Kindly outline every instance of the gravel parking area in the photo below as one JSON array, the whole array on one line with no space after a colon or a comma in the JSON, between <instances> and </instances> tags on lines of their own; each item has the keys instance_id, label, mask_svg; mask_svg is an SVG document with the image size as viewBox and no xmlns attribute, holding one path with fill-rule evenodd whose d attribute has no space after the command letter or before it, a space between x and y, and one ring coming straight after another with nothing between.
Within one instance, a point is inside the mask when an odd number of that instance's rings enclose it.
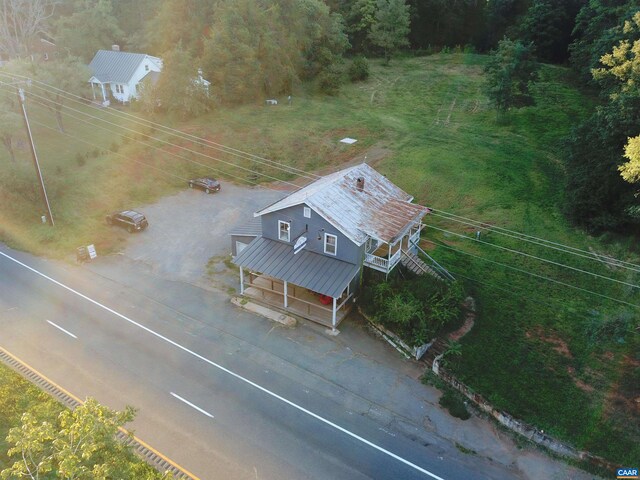
<instances>
[{"instance_id":1,"label":"gravel parking area","mask_svg":"<svg viewBox=\"0 0 640 480\"><path fill-rule=\"evenodd\" d=\"M150 227L144 232L131 235L123 254L133 260L144 263L150 267L153 272L166 278L197 283L205 276L207 263L211 257L221 257L231 253L231 242L229 234L233 229L250 221L254 212L284 196L288 192L272 190L260 187L250 187L223 184L220 192L208 195L202 191L188 189L175 195L163 198L155 204L135 208L146 215Z\"/></svg>"}]
</instances>

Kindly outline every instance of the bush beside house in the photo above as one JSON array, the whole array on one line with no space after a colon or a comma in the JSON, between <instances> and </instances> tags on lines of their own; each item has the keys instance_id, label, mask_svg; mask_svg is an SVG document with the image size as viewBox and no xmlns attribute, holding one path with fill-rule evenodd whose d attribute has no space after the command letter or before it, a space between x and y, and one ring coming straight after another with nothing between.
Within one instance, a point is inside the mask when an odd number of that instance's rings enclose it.
<instances>
[{"instance_id":1,"label":"bush beside house","mask_svg":"<svg viewBox=\"0 0 640 480\"><path fill-rule=\"evenodd\" d=\"M410 346L419 346L427 343L441 332L451 329L461 321L464 295L463 287L459 283L447 284L436 281L430 277L416 277L405 279L396 277L385 281L376 283L371 282L364 287L360 300L360 305L364 312L382 325L395 333Z\"/></svg>"}]
</instances>

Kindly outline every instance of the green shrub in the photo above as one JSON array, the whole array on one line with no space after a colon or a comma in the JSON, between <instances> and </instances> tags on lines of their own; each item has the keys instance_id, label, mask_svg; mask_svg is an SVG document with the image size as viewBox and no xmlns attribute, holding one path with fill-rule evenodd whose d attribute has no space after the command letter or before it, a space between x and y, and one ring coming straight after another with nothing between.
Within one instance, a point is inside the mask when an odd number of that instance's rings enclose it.
<instances>
[{"instance_id":1,"label":"green shrub","mask_svg":"<svg viewBox=\"0 0 640 480\"><path fill-rule=\"evenodd\" d=\"M450 414L455 417L460 419L465 420L469 419L471 415L468 411L465 403L459 394L450 390L446 390L440 399L439 403L442 407L447 409Z\"/></svg>"},{"instance_id":2,"label":"green shrub","mask_svg":"<svg viewBox=\"0 0 640 480\"><path fill-rule=\"evenodd\" d=\"M364 287L359 302L366 313L374 316L376 320L390 329L410 345L415 346L421 345L431 340L442 330L459 319L461 315L461 304L464 294L462 287L457 284L447 285L430 277L415 277L410 279L402 280L398 277L393 277L386 281L372 283Z\"/></svg>"},{"instance_id":3,"label":"green shrub","mask_svg":"<svg viewBox=\"0 0 640 480\"><path fill-rule=\"evenodd\" d=\"M352 82L363 81L368 79L370 73L369 68L369 64L366 58L362 56L357 56L353 61L348 69L348 73L349 77Z\"/></svg>"},{"instance_id":4,"label":"green shrub","mask_svg":"<svg viewBox=\"0 0 640 480\"><path fill-rule=\"evenodd\" d=\"M319 87L321 92L328 95L337 95L343 82L343 73L341 69L336 66L330 66L321 73L319 77Z\"/></svg>"}]
</instances>

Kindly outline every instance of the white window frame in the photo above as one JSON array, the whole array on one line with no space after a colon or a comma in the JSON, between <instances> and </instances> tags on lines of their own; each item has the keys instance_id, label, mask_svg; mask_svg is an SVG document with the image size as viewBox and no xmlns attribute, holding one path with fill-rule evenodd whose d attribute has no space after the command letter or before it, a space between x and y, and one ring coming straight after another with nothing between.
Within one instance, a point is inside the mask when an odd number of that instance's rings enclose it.
<instances>
[{"instance_id":1,"label":"white window frame","mask_svg":"<svg viewBox=\"0 0 640 480\"><path fill-rule=\"evenodd\" d=\"M280 241L283 241L290 242L291 232L291 227L290 222L282 221L283 220L278 220L278 237ZM286 234L287 232L286 240L282 235L283 231L282 229L282 225L287 225L286 230Z\"/></svg>"},{"instance_id":2,"label":"white window frame","mask_svg":"<svg viewBox=\"0 0 640 480\"><path fill-rule=\"evenodd\" d=\"M303 210L304 217L307 218L311 218L311 208L305 206Z\"/></svg>"},{"instance_id":3,"label":"white window frame","mask_svg":"<svg viewBox=\"0 0 640 480\"><path fill-rule=\"evenodd\" d=\"M338 237L335 235L327 233L325 233L324 238L324 253L327 254L335 256L337 255L337 243ZM327 250L328 240L329 237L333 237L335 240L333 247L334 245L334 252L331 252Z\"/></svg>"}]
</instances>

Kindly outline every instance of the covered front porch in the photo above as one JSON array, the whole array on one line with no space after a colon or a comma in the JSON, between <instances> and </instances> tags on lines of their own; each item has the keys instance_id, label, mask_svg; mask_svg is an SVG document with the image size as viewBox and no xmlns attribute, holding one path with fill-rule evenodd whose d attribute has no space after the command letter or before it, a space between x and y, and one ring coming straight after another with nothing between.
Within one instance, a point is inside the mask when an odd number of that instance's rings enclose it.
<instances>
[{"instance_id":1,"label":"covered front porch","mask_svg":"<svg viewBox=\"0 0 640 480\"><path fill-rule=\"evenodd\" d=\"M306 250L295 253L291 245L259 236L238 254L233 263L239 266L240 278L240 293L301 317L317 322L334 330L348 314L358 281L359 267L353 264Z\"/></svg>"},{"instance_id":2,"label":"covered front porch","mask_svg":"<svg viewBox=\"0 0 640 480\"><path fill-rule=\"evenodd\" d=\"M394 241L387 243L370 237L366 244L364 265L387 274L391 272L396 265L400 262L403 252L412 252L420 239L420 234L423 227L422 223L416 223L412 225Z\"/></svg>"},{"instance_id":3,"label":"covered front porch","mask_svg":"<svg viewBox=\"0 0 640 480\"><path fill-rule=\"evenodd\" d=\"M320 295L303 287L265 275L250 272L244 275L243 295L253 298L278 309L286 311L333 329L337 327L350 311L352 303L353 294L346 290L340 298L327 297L328 301L323 301Z\"/></svg>"},{"instance_id":4,"label":"covered front porch","mask_svg":"<svg viewBox=\"0 0 640 480\"><path fill-rule=\"evenodd\" d=\"M100 81L94 77L92 77L89 82L91 85L93 100L95 101L99 100L96 94L97 89L102 98L102 106L109 106L110 102L108 96L109 83L104 83Z\"/></svg>"}]
</instances>

